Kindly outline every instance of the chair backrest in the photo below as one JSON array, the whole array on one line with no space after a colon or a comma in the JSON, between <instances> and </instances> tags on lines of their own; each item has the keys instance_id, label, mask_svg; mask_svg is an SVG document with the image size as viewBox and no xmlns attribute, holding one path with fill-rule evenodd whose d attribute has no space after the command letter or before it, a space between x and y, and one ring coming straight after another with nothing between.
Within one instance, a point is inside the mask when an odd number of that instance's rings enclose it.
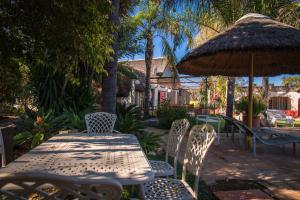
<instances>
[{"instance_id":1,"label":"chair backrest","mask_svg":"<svg viewBox=\"0 0 300 200\"><path fill-rule=\"evenodd\" d=\"M0 174L0 199L7 200L5 199L13 200L36 199L53 199L60 200L67 199L71 200L75 199L86 200L96 199L105 200L120 200L122 191L122 186L117 181L111 180L105 180L97 181L95 180L91 181L81 180L80 182L70 181L64 180L63 177L45 175L21 174L16 175L10 174Z\"/></svg>"},{"instance_id":2,"label":"chair backrest","mask_svg":"<svg viewBox=\"0 0 300 200\"><path fill-rule=\"evenodd\" d=\"M214 129L211 125L207 124L205 125L196 125L191 129L190 134L188 141L183 165L182 180L186 182L186 176L187 170L195 175L194 187L193 192L194 197L197 198L199 179L200 177L200 169L205 156L210 146L213 142L216 136L216 133Z\"/></svg>"},{"instance_id":3,"label":"chair backrest","mask_svg":"<svg viewBox=\"0 0 300 200\"><path fill-rule=\"evenodd\" d=\"M170 131L169 130L168 140L166 152L166 161L168 160L168 156L172 156L175 158L177 158L180 146L184 135L188 129L189 127L189 121L186 119L181 119L173 121Z\"/></svg>"},{"instance_id":4,"label":"chair backrest","mask_svg":"<svg viewBox=\"0 0 300 200\"><path fill-rule=\"evenodd\" d=\"M117 118L118 117L114 114L103 112L97 112L95 113L86 114L85 116L85 119L88 133L113 133L113 129Z\"/></svg>"},{"instance_id":5,"label":"chair backrest","mask_svg":"<svg viewBox=\"0 0 300 200\"><path fill-rule=\"evenodd\" d=\"M5 153L5 149L3 137L1 130L0 128L0 149L1 159L1 163L2 165L0 166L5 167L6 165L6 160Z\"/></svg>"},{"instance_id":6,"label":"chair backrest","mask_svg":"<svg viewBox=\"0 0 300 200\"><path fill-rule=\"evenodd\" d=\"M174 172L174 178L178 177L177 176L177 163L179 151L184 135L188 129L189 127L189 121L186 119L181 119L179 120L175 120L172 124L171 128L169 132L168 139L166 154L166 158L165 159L167 163L168 161L168 157L171 156L175 159L173 160Z\"/></svg>"}]
</instances>

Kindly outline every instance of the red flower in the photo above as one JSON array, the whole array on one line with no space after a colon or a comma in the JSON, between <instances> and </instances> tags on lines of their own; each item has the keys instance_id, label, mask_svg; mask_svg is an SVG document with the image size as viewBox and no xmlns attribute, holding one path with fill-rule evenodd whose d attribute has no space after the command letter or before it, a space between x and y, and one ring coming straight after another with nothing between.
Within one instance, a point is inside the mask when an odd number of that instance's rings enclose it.
<instances>
[{"instance_id":1,"label":"red flower","mask_svg":"<svg viewBox=\"0 0 300 200\"><path fill-rule=\"evenodd\" d=\"M42 118L39 116L37 116L36 119L36 121L35 121L37 125L41 124L42 122Z\"/></svg>"}]
</instances>

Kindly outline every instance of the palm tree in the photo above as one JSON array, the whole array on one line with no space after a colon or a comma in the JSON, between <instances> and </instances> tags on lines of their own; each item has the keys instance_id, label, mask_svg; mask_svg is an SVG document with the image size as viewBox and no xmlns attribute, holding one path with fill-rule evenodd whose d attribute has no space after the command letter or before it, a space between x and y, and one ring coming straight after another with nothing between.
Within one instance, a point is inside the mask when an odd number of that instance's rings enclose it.
<instances>
[{"instance_id":1,"label":"palm tree","mask_svg":"<svg viewBox=\"0 0 300 200\"><path fill-rule=\"evenodd\" d=\"M135 33L135 29L131 23L130 19L129 14L136 4L136 2L128 0L121 1L119 0L111 0L111 13L109 19L111 23L115 30L111 33L114 40L112 46L113 51L112 53L110 62L107 62L104 68L107 72L102 77L102 93L101 91L102 99L102 110L106 112L112 113L116 113L117 87L117 74L118 58L127 56L131 55L135 53L139 50L139 46L136 45L137 43L133 37ZM122 19L122 25L121 21Z\"/></svg>"},{"instance_id":2,"label":"palm tree","mask_svg":"<svg viewBox=\"0 0 300 200\"><path fill-rule=\"evenodd\" d=\"M262 80L262 97L266 104L267 100L269 91L269 78L267 77L263 77Z\"/></svg>"},{"instance_id":3,"label":"palm tree","mask_svg":"<svg viewBox=\"0 0 300 200\"><path fill-rule=\"evenodd\" d=\"M151 69L152 65L153 53L154 46L153 41L155 37L160 37L163 49L163 53L168 59L168 61L171 66L175 66L177 60L174 52L179 45L183 42L185 37L191 38L190 31L183 25L187 25L181 21L185 18L182 17L184 16L171 11L163 11L163 5L161 2L153 0L142 0L140 6L140 11L135 16L137 25L139 26L139 36L143 40L145 40L145 56L146 74L145 91L144 114L145 117L148 117L149 111L149 104L150 82ZM176 75L177 74L173 69L173 74ZM172 44L169 42L172 41Z\"/></svg>"}]
</instances>

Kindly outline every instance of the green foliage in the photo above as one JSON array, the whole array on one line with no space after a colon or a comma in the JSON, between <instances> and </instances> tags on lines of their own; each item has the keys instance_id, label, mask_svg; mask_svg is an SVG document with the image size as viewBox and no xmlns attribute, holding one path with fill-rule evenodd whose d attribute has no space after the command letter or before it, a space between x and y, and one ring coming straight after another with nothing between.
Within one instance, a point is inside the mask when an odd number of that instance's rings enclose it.
<instances>
[{"instance_id":1,"label":"green foliage","mask_svg":"<svg viewBox=\"0 0 300 200\"><path fill-rule=\"evenodd\" d=\"M282 80L282 82L285 86L290 87L300 87L300 76L291 76L287 77L284 77Z\"/></svg>"},{"instance_id":2,"label":"green foliage","mask_svg":"<svg viewBox=\"0 0 300 200\"><path fill-rule=\"evenodd\" d=\"M30 84L29 84L31 93L35 97L35 102L36 106L40 109L47 110L51 110L58 114L62 113L64 108L70 108L78 110L81 110L91 106L94 101L94 96L91 89L89 76L84 68L81 67L77 69L77 72L73 74L73 78L71 80L65 76L66 70L64 74L62 70L55 70L51 65L50 57L46 53L42 60L37 60L31 63L30 68Z\"/></svg>"},{"instance_id":3,"label":"green foliage","mask_svg":"<svg viewBox=\"0 0 300 200\"><path fill-rule=\"evenodd\" d=\"M68 75L72 74L72 70L77 69L79 62L86 66L92 66L95 71L99 72L103 71L103 66L110 57L112 50L111 46L112 38L110 33L113 29L107 17L110 11L110 5L108 1L91 1L83 2L78 0L74 1L63 0L58 2L54 0L46 1L42 1L34 0L29 2L21 0L13 3L7 1L1 5L1 18L7 22L1 25L5 26L8 31L2 30L2 36L9 39L5 42L10 46L14 46L10 43L16 43L15 46L18 46L18 52L12 52L12 54L18 53L22 56L22 52L26 52L27 56L31 56L35 58L42 56L47 50L51 58L52 65L56 67L58 70L68 68Z\"/></svg>"},{"instance_id":4,"label":"green foliage","mask_svg":"<svg viewBox=\"0 0 300 200\"><path fill-rule=\"evenodd\" d=\"M143 128L143 124L141 121L141 112L139 108L135 105L126 106L125 104L117 104L117 120L115 126L116 130L117 130L124 133L138 133Z\"/></svg>"},{"instance_id":5,"label":"green foliage","mask_svg":"<svg viewBox=\"0 0 300 200\"><path fill-rule=\"evenodd\" d=\"M89 109L81 111L78 111L70 109L64 109L63 114L56 116L54 112L50 110L46 112L42 110L35 112L28 112L21 116L21 120L17 122L17 126L24 132L19 133L14 136L14 146L27 146L34 147L38 145L44 141L48 139L59 131L68 129L81 131L86 129L84 117L86 113L90 111Z\"/></svg>"},{"instance_id":6,"label":"green foliage","mask_svg":"<svg viewBox=\"0 0 300 200\"><path fill-rule=\"evenodd\" d=\"M117 130L123 133L136 133L140 131L143 127L143 125L140 120L139 120L132 116L128 114L126 114L124 115L118 116L118 118L115 125L116 129Z\"/></svg>"},{"instance_id":7,"label":"green foliage","mask_svg":"<svg viewBox=\"0 0 300 200\"><path fill-rule=\"evenodd\" d=\"M190 123L190 127L192 127L197 124L196 118L197 117L188 115L187 114L186 119L188 119L189 123Z\"/></svg>"},{"instance_id":8,"label":"green foliage","mask_svg":"<svg viewBox=\"0 0 300 200\"><path fill-rule=\"evenodd\" d=\"M0 104L5 103L14 103L15 97L20 96L17 94L21 93L21 72L19 68L19 64L17 60L15 59L9 59L11 60L6 59L2 59L1 52L0 55L0 81L1 79L0 86Z\"/></svg>"},{"instance_id":9,"label":"green foliage","mask_svg":"<svg viewBox=\"0 0 300 200\"><path fill-rule=\"evenodd\" d=\"M258 116L261 112L265 111L267 107L262 99L258 98L259 97L254 97L253 100L253 117L254 117ZM235 102L235 107L237 111L237 112L242 113L247 115L248 111L248 98L246 97L242 97L239 101Z\"/></svg>"},{"instance_id":10,"label":"green foliage","mask_svg":"<svg viewBox=\"0 0 300 200\"><path fill-rule=\"evenodd\" d=\"M162 104L157 111L157 115L159 122L159 126L160 128L169 129L171 126L173 121L179 119L188 118L188 114L185 108L179 107L174 107L170 106L168 102L166 102Z\"/></svg>"},{"instance_id":11,"label":"green foliage","mask_svg":"<svg viewBox=\"0 0 300 200\"><path fill-rule=\"evenodd\" d=\"M137 75L136 74L133 70L133 69L128 67L125 63L118 63L118 75L122 75L131 79L137 79Z\"/></svg>"},{"instance_id":12,"label":"green foliage","mask_svg":"<svg viewBox=\"0 0 300 200\"><path fill-rule=\"evenodd\" d=\"M82 109L93 103L91 91L90 89L92 78L99 77L104 71L103 67L111 58L113 51L111 47L113 40L111 33L115 31L115 28L108 17L111 9L111 5L109 1L89 1L85 2L76 0L72 1L65 0L61 1L49 0L51 1L42 1L34 0L29 2L21 0L19 1L5 1L1 3L0 22L0 77L1 81L0 86L1 91L0 98L0 103L5 100L14 103L15 98L20 97L24 90L26 91L30 100L34 98L39 109L42 108L46 110L52 109L56 113L62 113L63 108L69 107L78 109ZM30 75L29 86L23 85L20 69L23 65L28 66L28 74ZM121 3L127 8L132 4L126 1Z\"/></svg>"},{"instance_id":13,"label":"green foliage","mask_svg":"<svg viewBox=\"0 0 300 200\"><path fill-rule=\"evenodd\" d=\"M117 116L123 116L127 114L138 119L142 118L141 117L141 112L140 108L136 105L132 105L126 106L126 104L124 104L118 103L117 106Z\"/></svg>"},{"instance_id":14,"label":"green foliage","mask_svg":"<svg viewBox=\"0 0 300 200\"><path fill-rule=\"evenodd\" d=\"M144 132L145 133L141 133L139 138L139 142L141 146L145 152L147 154L154 151L160 146L159 144L160 140L160 136L156 134L152 133Z\"/></svg>"},{"instance_id":15,"label":"green foliage","mask_svg":"<svg viewBox=\"0 0 300 200\"><path fill-rule=\"evenodd\" d=\"M299 18L300 20L300 2L294 1L291 2L286 4L282 6L279 10L278 14L277 19L294 27L299 29L300 27L300 23Z\"/></svg>"},{"instance_id":16,"label":"green foliage","mask_svg":"<svg viewBox=\"0 0 300 200\"><path fill-rule=\"evenodd\" d=\"M85 115L86 114L90 112L90 109L83 110L81 111L77 111L70 109L64 109L64 110L63 114L59 117L61 120L61 128L64 129L71 130L75 130L82 131L86 129L85 118L84 119Z\"/></svg>"},{"instance_id":17,"label":"green foliage","mask_svg":"<svg viewBox=\"0 0 300 200\"><path fill-rule=\"evenodd\" d=\"M61 118L59 117L55 117L54 112L52 111L45 112L41 110L42 111L40 111L36 113L27 113L25 114L21 117L21 121L17 122L17 126L24 131L14 136L14 144L18 146L28 142L30 142L30 146L33 147L37 146L39 144L48 139L59 130L60 130L61 126Z\"/></svg>"}]
</instances>

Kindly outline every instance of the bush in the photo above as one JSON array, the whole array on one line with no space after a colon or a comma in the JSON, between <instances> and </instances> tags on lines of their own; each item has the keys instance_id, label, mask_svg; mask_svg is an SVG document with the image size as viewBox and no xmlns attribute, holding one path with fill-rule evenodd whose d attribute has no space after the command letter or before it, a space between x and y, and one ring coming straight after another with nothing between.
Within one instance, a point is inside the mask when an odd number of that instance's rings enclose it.
<instances>
[{"instance_id":1,"label":"bush","mask_svg":"<svg viewBox=\"0 0 300 200\"><path fill-rule=\"evenodd\" d=\"M85 118L84 119L85 115L86 114L90 112L90 109L88 109L81 111L78 112L78 111L71 109L64 109L64 111L62 115L60 117L62 122L61 127L63 129L68 129L82 131L86 129Z\"/></svg>"},{"instance_id":2,"label":"bush","mask_svg":"<svg viewBox=\"0 0 300 200\"><path fill-rule=\"evenodd\" d=\"M17 126L23 131L19 133L14 136L14 145L18 147L21 146L31 147L31 148L36 146L48 139L52 136L58 133L58 131L66 129L75 129L81 131L85 129L85 124L84 117L88 110L78 112L74 110L70 109L64 109L63 115L56 116L52 110L46 112L42 110L35 112L29 111L21 116L21 121L17 122Z\"/></svg>"},{"instance_id":3,"label":"bush","mask_svg":"<svg viewBox=\"0 0 300 200\"><path fill-rule=\"evenodd\" d=\"M154 151L159 147L161 146L159 144L160 140L160 136L156 134L152 133L144 132L146 133L143 133L139 134L139 142L141 146L145 152L147 154Z\"/></svg>"},{"instance_id":4,"label":"bush","mask_svg":"<svg viewBox=\"0 0 300 200\"><path fill-rule=\"evenodd\" d=\"M265 111L267 107L263 101L263 100L257 97L254 97L253 100L253 117L254 117L258 116L261 112ZM248 111L248 98L246 97L242 97L240 100L235 103L235 107L238 113L244 113L242 114L247 115Z\"/></svg>"},{"instance_id":5,"label":"bush","mask_svg":"<svg viewBox=\"0 0 300 200\"><path fill-rule=\"evenodd\" d=\"M24 143L27 147L26 143L30 143L31 148L32 148L38 145L44 141L50 138L51 136L59 131L62 125L61 124L61 117L55 117L52 110L45 112L41 110L40 112L27 113L22 116L21 115L21 120L17 124L18 127L24 131L14 136L14 145L19 146L24 145Z\"/></svg>"},{"instance_id":6,"label":"bush","mask_svg":"<svg viewBox=\"0 0 300 200\"><path fill-rule=\"evenodd\" d=\"M159 108L157 112L157 115L159 122L158 126L161 128L168 129L171 127L173 121L178 119L189 118L191 119L188 114L185 108L179 107L172 107L166 102L160 107Z\"/></svg>"},{"instance_id":7,"label":"bush","mask_svg":"<svg viewBox=\"0 0 300 200\"><path fill-rule=\"evenodd\" d=\"M116 130L117 130L124 133L138 133L144 127L142 122L141 119L141 112L138 106L134 105L127 106L124 104L117 104L117 120L115 126Z\"/></svg>"}]
</instances>

